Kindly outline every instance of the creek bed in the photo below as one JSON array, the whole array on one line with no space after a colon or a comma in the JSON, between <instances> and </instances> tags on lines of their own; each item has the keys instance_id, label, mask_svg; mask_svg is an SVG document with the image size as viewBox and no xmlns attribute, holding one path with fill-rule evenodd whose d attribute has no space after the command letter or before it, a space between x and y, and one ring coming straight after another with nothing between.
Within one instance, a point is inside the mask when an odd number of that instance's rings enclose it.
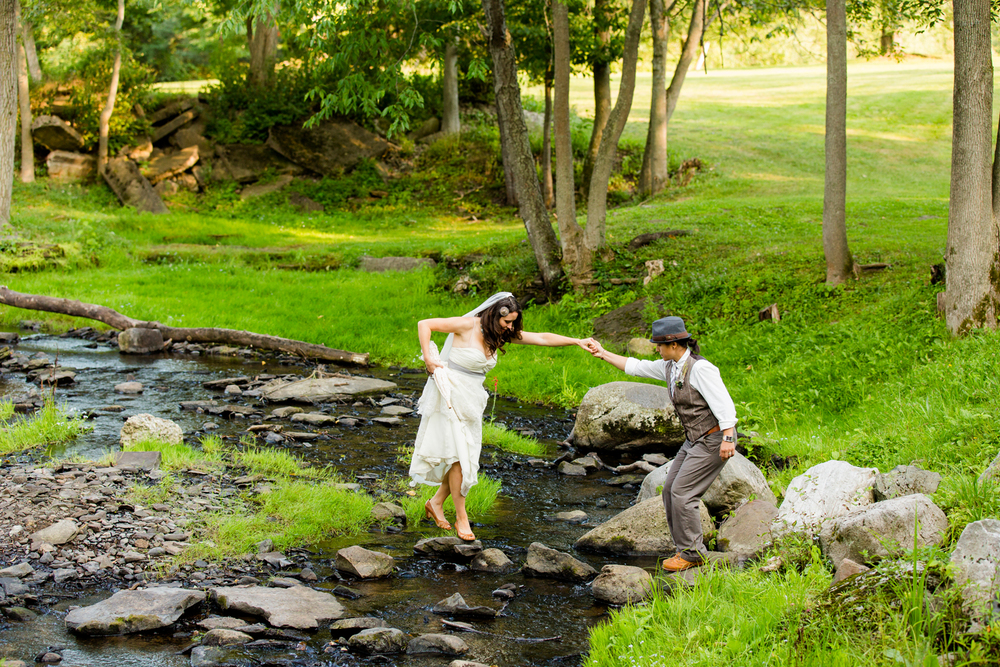
<instances>
[{"instance_id":1,"label":"creek bed","mask_svg":"<svg viewBox=\"0 0 1000 667\"><path fill-rule=\"evenodd\" d=\"M472 605L500 606L490 592L507 582L518 585L518 593L498 619L473 624L485 634L457 633L471 648L465 659L496 665L579 665L587 648L588 627L607 618L607 608L591 596L589 586L522 577L519 572L498 576L415 555L412 548L419 539L442 534L425 521L396 534L377 532L352 537L326 540L310 547L309 566L321 577L316 589L332 588L338 583L332 564L338 549L355 544L392 554L397 560L398 575L388 580L344 582L365 595L357 600L341 600L351 616L378 616L406 633L448 632L430 607L457 591ZM76 384L55 390L57 402L70 411L91 415L91 431L46 453L54 457L78 456L95 460L117 448L120 427L128 416L145 412L177 422L190 440L203 436L206 421L219 425L212 433L228 438L244 436L250 420L228 419L179 409L179 402L215 399L221 402L255 404L256 399L229 398L202 385L221 378L264 373L309 375L311 367L229 357L181 355L123 356L115 349L81 339L36 335L24 338L15 351L30 356L41 352L77 373ZM522 562L528 545L536 541L569 553L575 540L592 527L628 507L637 491L606 485L610 473L591 473L585 478L564 477L553 470L526 466L526 457L502 453L485 447L482 473L502 481L501 497L488 517L474 517L473 528L485 547L501 548L516 563ZM49 646L65 646L63 665L167 666L191 664L188 658L175 653L190 643L191 624L167 632L102 639L80 639L66 632L62 620L66 606L105 598L112 592L86 588L79 599L63 600L37 620L26 624L0 622L0 657L29 660ZM411 414L399 426L387 427L369 422L364 426L323 428L321 439L287 446L310 463L335 466L346 478L362 475L405 475L405 466L397 459L401 445L413 443L419 418ZM448 664L446 657L402 656L364 658L339 650L324 653L331 636L323 629L299 647L246 654L246 664L392 665L413 666ZM530 429L553 452L572 427L572 414L564 409L522 404L509 399L490 400L497 420L513 428ZM397 383L393 397L416 400L427 378L411 369L368 368L357 372ZM326 406L328 412L370 419L379 415L380 407L361 396L359 406L338 404ZM0 378L0 396L10 397L28 389L22 375L6 374ZM547 521L545 516L574 509L587 511L589 523L581 525ZM114 385L129 380L140 382L146 389L139 395L115 394ZM599 570L609 560L573 554ZM557 636L562 640L536 643L517 641L513 637L548 638ZM655 559L629 559L628 563L652 568ZM122 413L99 412L98 407L122 405Z\"/></svg>"}]
</instances>

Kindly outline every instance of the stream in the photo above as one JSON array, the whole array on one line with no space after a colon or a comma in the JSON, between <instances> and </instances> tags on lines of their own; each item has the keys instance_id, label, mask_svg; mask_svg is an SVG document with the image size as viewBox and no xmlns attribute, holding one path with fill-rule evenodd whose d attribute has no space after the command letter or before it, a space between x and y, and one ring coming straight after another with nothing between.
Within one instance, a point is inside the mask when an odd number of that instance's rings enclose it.
<instances>
[{"instance_id":1,"label":"stream","mask_svg":"<svg viewBox=\"0 0 1000 667\"><path fill-rule=\"evenodd\" d=\"M320 578L314 587L324 591L337 585L333 564L338 549L356 544L394 556L399 573L387 580L344 582L365 595L357 600L340 600L351 616L375 616L408 634L450 632L430 609L435 603L459 591L470 605L501 606L490 593L507 582L518 585L518 593L496 620L473 622L483 634L457 633L471 648L463 659L494 665L580 665L588 647L588 628L607 619L608 607L592 598L589 585L523 577L519 572L503 575L472 571L464 566L415 555L412 546L421 539L442 534L426 521L395 534L378 531L358 536L326 540L310 547L309 565ZM77 374L75 385L56 389L56 401L70 412L89 415L90 432L45 453L56 458L73 456L96 459L117 448L120 426L129 416L145 412L177 422L190 442L203 436L206 421L219 424L213 434L240 437L251 423L245 419L230 420L180 409L179 402L214 399L224 402L254 404L255 398L226 397L202 384L223 378L264 373L309 375L311 367L232 357L169 353L147 356L121 356L117 349L81 339L36 334L24 337L14 350L29 357L41 352ZM528 545L536 541L572 554L598 570L609 562L655 567L655 558L608 560L573 552L572 545L584 532L629 507L638 489L610 486L611 472L592 472L584 478L563 476L550 468L532 468L524 457L486 447L481 472L502 482L501 498L487 517L473 517L473 529L485 548L501 548L517 565L523 562ZM54 606L36 621L21 624L0 620L0 658L31 660L48 646L64 646L62 666L169 667L191 664L188 657L176 653L191 643L191 627L182 624L181 631L95 639L79 638L67 632L62 619L67 606L98 602L113 591L89 589ZM397 460L397 448L415 439L419 416L404 416L402 426L387 427L368 421L366 426L323 428L328 437L287 446L291 452L313 464L332 465L349 481L359 476L405 475L405 466ZM319 630L300 648L246 652L244 664L349 665L389 664L403 666L448 665L450 657L401 655L361 657L329 645L330 631ZM500 397L490 404L497 420L510 428L531 431L554 455L574 424L571 411L523 403ZM392 397L416 400L427 377L410 368L372 368L348 371L398 383ZM370 418L379 416L380 407L361 396L362 406L327 405L327 412ZM0 398L10 398L29 389L22 374L5 374L0 377ZM589 514L589 522L579 525L546 520L550 514L579 509ZM140 382L146 390L140 395L115 394L114 385L129 380ZM122 405L122 413L100 412L98 407ZM514 638L554 638L559 641L525 642ZM604 457L610 466L622 462Z\"/></svg>"}]
</instances>

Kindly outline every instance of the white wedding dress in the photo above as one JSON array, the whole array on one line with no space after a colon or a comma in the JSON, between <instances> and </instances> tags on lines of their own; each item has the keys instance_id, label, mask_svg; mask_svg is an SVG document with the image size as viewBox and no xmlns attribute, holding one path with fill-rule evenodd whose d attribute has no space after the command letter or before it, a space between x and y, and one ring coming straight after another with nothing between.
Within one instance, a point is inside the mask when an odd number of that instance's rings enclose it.
<instances>
[{"instance_id":1,"label":"white wedding dress","mask_svg":"<svg viewBox=\"0 0 1000 667\"><path fill-rule=\"evenodd\" d=\"M414 482L438 486L454 462L460 462L463 475L461 494L467 496L471 487L476 484L482 443L482 418L487 405L489 395L483 386L484 375L496 365L496 356L487 358L480 349L452 347L448 358L450 367L439 368L427 382L418 403L418 412L421 416L409 473Z\"/></svg>"}]
</instances>

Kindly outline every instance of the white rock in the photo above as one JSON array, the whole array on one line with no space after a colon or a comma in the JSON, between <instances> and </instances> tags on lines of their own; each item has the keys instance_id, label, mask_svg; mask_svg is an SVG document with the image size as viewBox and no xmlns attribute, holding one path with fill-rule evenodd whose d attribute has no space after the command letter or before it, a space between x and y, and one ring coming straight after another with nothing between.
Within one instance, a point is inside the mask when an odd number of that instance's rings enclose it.
<instances>
[{"instance_id":1,"label":"white rock","mask_svg":"<svg viewBox=\"0 0 1000 667\"><path fill-rule=\"evenodd\" d=\"M775 521L775 532L797 531L813 536L818 533L825 521L847 514L862 507L872 504L873 500L872 488L878 471L874 468L860 468L843 461L828 461L815 466L793 479L789 485Z\"/></svg>"}]
</instances>

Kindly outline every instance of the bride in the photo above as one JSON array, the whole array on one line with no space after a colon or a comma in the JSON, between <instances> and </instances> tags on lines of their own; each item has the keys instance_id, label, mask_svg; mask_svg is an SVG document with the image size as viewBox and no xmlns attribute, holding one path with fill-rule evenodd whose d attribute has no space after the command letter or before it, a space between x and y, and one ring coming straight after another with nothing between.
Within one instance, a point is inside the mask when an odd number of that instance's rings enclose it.
<instances>
[{"instance_id":1,"label":"bride","mask_svg":"<svg viewBox=\"0 0 1000 667\"><path fill-rule=\"evenodd\" d=\"M521 308L511 292L498 292L463 317L425 319L418 322L418 335L427 372L431 375L418 402L418 411L421 417L409 474L415 482L440 486L434 496L424 504L426 516L444 530L452 529L443 513L443 503L451 494L456 508L456 534L463 540L475 540L465 506L465 499L471 487L476 484L482 440L482 417L488 402L488 393L483 387L484 375L497 364L497 352L505 354L504 346L508 343L547 346L577 345L589 352L589 339L578 339L551 333L524 332ZM431 339L432 331L449 334L439 354Z\"/></svg>"}]
</instances>

